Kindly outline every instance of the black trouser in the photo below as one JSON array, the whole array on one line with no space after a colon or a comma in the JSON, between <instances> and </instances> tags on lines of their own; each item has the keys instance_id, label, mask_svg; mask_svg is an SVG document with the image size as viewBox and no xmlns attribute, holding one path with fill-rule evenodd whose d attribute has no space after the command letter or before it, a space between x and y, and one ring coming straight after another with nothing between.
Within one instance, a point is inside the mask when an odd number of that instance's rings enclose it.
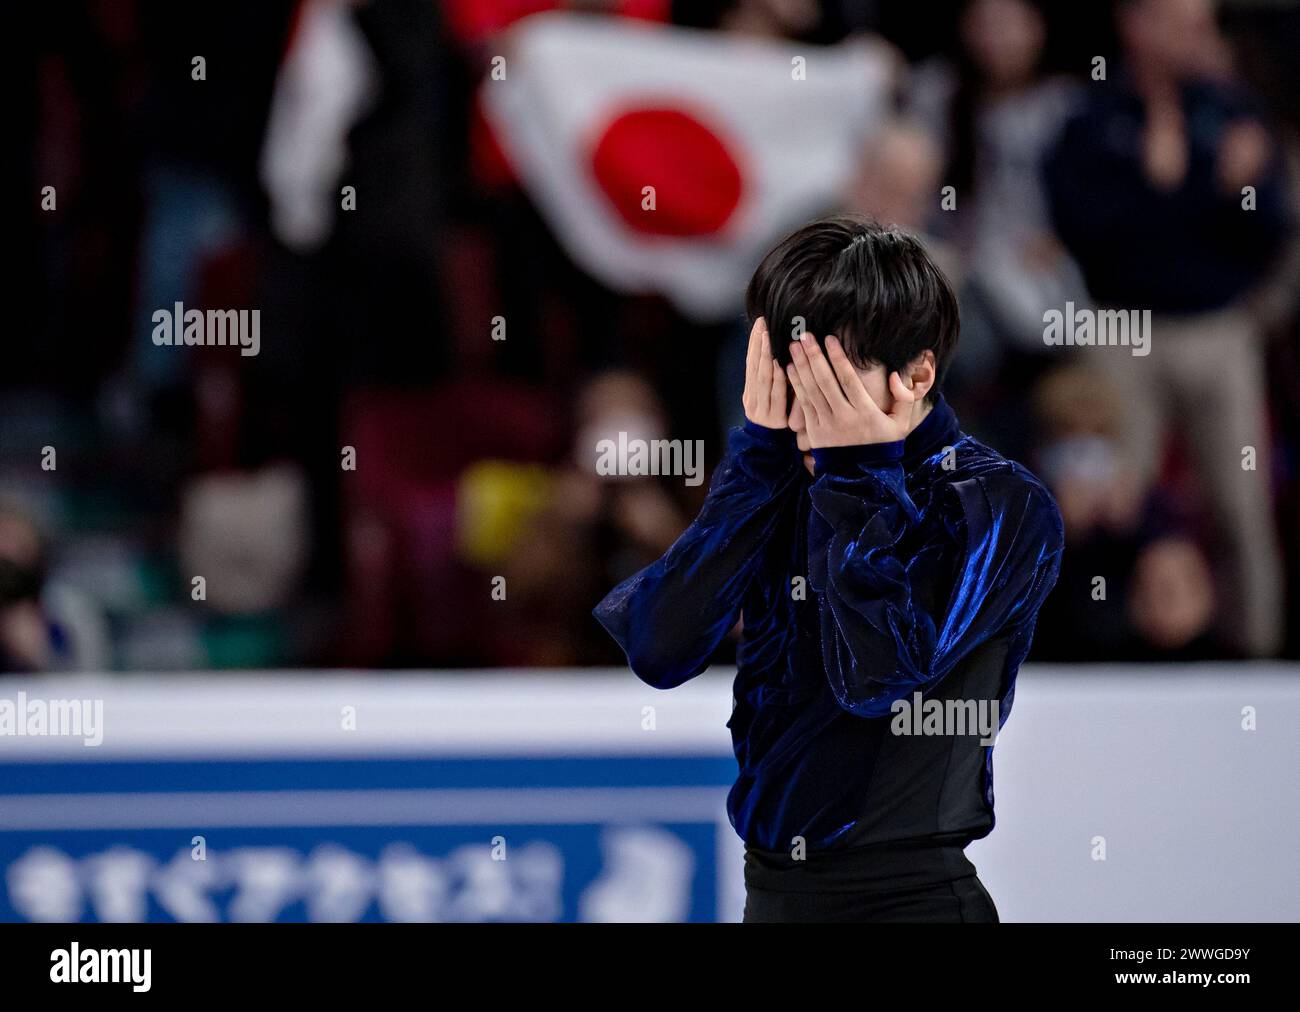
<instances>
[{"instance_id":1,"label":"black trouser","mask_svg":"<svg viewBox=\"0 0 1300 1012\"><path fill-rule=\"evenodd\" d=\"M960 846L883 845L810 855L800 862L785 854L746 848L745 875L747 897L744 916L745 923L782 922L907 922L996 923L999 919L995 905Z\"/></svg>"}]
</instances>

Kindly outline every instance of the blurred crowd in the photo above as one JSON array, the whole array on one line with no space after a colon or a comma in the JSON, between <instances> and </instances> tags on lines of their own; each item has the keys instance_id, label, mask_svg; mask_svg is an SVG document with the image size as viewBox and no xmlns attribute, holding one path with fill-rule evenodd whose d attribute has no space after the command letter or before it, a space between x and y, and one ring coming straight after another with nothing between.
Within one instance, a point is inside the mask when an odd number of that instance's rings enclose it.
<instances>
[{"instance_id":1,"label":"blurred crowd","mask_svg":"<svg viewBox=\"0 0 1300 1012\"><path fill-rule=\"evenodd\" d=\"M288 0L205 5L123 2L45 5L27 36L17 119L26 214L16 272L19 316L0 381L0 670L609 664L621 659L589 613L612 584L659 556L689 522L707 489L672 478L600 476L591 449L606 437L703 439L711 467L738 421L746 329L740 315L711 324L686 318L662 294L614 292L576 267L514 174L476 99L504 33L538 11L562 7L716 33L720 60L736 38L788 39L807 49L868 36L892 54L891 115L870 137L840 205L921 234L960 291L963 337L945 389L966 430L1038 471L1057 495L1068 533L1061 579L1041 618L1031 660L1084 661L1300 656L1300 183L1300 5L1170 0L1051 4L1028 0L572 0L385 0L327 5L347 23L353 78L284 82L283 65L309 5ZM155 344L151 312L176 304L260 309L260 354ZM1150 354L1046 344L1043 311L1070 305L1151 310ZM303 177L354 187L355 212L322 216L275 194ZM312 115L347 124L334 142L313 145Z\"/></svg>"}]
</instances>

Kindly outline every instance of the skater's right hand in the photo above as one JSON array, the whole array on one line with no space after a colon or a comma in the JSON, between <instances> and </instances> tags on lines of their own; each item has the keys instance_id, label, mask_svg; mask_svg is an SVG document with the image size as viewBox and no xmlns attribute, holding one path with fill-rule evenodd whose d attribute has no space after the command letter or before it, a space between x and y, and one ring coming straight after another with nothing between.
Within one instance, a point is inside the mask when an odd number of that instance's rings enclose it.
<instances>
[{"instance_id":1,"label":"skater's right hand","mask_svg":"<svg viewBox=\"0 0 1300 1012\"><path fill-rule=\"evenodd\" d=\"M743 404L746 418L753 423L772 429L783 429L787 427L787 397L785 372L776 363L771 351L767 327L764 319L759 317L752 328L748 346Z\"/></svg>"}]
</instances>

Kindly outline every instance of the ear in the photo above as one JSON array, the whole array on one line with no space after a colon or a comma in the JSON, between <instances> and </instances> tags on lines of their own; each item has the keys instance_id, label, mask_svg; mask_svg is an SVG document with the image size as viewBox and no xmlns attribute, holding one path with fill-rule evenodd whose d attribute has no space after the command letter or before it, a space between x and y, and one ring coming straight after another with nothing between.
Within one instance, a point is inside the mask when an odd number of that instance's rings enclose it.
<instances>
[{"instance_id":1,"label":"ear","mask_svg":"<svg viewBox=\"0 0 1300 1012\"><path fill-rule=\"evenodd\" d=\"M908 388L913 391L918 402L922 400L932 388L937 378L937 370L936 361L933 351L927 349L905 367L901 377Z\"/></svg>"}]
</instances>

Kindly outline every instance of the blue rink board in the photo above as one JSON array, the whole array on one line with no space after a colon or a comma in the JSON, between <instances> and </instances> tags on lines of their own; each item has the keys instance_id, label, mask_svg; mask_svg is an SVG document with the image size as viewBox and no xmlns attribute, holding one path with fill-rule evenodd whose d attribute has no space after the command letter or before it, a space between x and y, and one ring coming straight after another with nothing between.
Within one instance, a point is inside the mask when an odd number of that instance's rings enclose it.
<instances>
[{"instance_id":1,"label":"blue rink board","mask_svg":"<svg viewBox=\"0 0 1300 1012\"><path fill-rule=\"evenodd\" d=\"M725 795L734 775L734 761L720 756L592 756L359 759L220 759L207 761L13 762L0 764L0 920L276 920L563 921L636 919L714 921L728 914L719 864L735 854L734 835L724 816Z\"/></svg>"}]
</instances>

